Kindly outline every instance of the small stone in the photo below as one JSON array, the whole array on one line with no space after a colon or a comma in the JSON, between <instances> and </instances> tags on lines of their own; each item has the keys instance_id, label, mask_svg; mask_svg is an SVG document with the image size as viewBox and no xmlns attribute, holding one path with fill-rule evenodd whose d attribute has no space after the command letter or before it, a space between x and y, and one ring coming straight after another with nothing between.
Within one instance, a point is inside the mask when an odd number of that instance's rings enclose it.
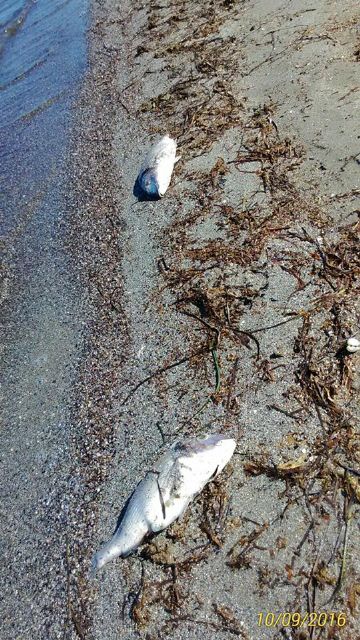
<instances>
[{"instance_id":1,"label":"small stone","mask_svg":"<svg viewBox=\"0 0 360 640\"><path fill-rule=\"evenodd\" d=\"M353 353L357 352L360 348L360 342L357 338L351 337L350 339L349 337L346 343L346 348L349 353Z\"/></svg>"}]
</instances>

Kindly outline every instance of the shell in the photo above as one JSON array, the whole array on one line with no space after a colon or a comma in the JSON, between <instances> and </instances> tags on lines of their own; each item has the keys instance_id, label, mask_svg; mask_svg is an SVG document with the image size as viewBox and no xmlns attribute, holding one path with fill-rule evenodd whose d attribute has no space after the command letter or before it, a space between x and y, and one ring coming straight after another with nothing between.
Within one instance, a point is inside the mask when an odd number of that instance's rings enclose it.
<instances>
[{"instance_id":1,"label":"shell","mask_svg":"<svg viewBox=\"0 0 360 640\"><path fill-rule=\"evenodd\" d=\"M347 339L346 346L347 351L351 353L354 353L360 350L360 342L357 338L351 337Z\"/></svg>"},{"instance_id":2,"label":"shell","mask_svg":"<svg viewBox=\"0 0 360 640\"><path fill-rule=\"evenodd\" d=\"M180 158L176 158L176 151L177 145L175 140L166 135L150 149L146 156L137 179L142 191L148 195L154 197L163 197L169 186L175 162Z\"/></svg>"},{"instance_id":3,"label":"shell","mask_svg":"<svg viewBox=\"0 0 360 640\"><path fill-rule=\"evenodd\" d=\"M125 507L119 526L110 541L104 545L94 557L92 567L94 571L100 568L114 558L127 556L137 548L148 534L156 533L164 529L181 516L192 499L204 488L206 484L220 473L233 455L236 445L235 440L216 434L201 440L188 440L182 443L176 443L158 462L153 470L148 471L144 479L139 483Z\"/></svg>"}]
</instances>

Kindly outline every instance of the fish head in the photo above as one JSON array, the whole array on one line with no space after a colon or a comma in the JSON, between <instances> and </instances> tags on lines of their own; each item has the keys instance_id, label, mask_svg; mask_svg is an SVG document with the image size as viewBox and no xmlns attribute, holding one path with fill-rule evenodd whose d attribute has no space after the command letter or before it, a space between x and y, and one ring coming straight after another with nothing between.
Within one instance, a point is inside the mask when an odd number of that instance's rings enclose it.
<instances>
[{"instance_id":1,"label":"fish head","mask_svg":"<svg viewBox=\"0 0 360 640\"><path fill-rule=\"evenodd\" d=\"M152 167L144 171L141 175L139 179L139 183L142 190L147 194L153 197L158 197L162 195L159 191L159 185L155 171Z\"/></svg>"},{"instance_id":2,"label":"fish head","mask_svg":"<svg viewBox=\"0 0 360 640\"><path fill-rule=\"evenodd\" d=\"M236 441L233 439L221 434L214 434L202 439L193 439L179 443L175 443L172 449L174 457L178 458L182 463L193 469L194 474L205 477L209 471L209 477L217 477L232 457L236 447Z\"/></svg>"}]
</instances>

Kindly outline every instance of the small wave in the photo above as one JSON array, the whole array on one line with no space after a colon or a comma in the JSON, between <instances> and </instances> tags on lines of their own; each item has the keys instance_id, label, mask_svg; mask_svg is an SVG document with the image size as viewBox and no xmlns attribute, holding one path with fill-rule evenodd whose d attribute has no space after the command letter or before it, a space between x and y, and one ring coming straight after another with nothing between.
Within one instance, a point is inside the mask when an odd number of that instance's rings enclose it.
<instances>
[{"instance_id":1,"label":"small wave","mask_svg":"<svg viewBox=\"0 0 360 640\"><path fill-rule=\"evenodd\" d=\"M17 34L17 33L22 27L27 18L28 15L34 5L34 0L27 0L24 5L14 10L12 14L9 18L5 18L4 22L0 23L0 56L3 51L6 44L9 39ZM5 12L3 7L2 14L6 13Z\"/></svg>"},{"instance_id":2,"label":"small wave","mask_svg":"<svg viewBox=\"0 0 360 640\"><path fill-rule=\"evenodd\" d=\"M19 119L23 122L27 122L33 118L37 115L50 107L56 103L64 96L66 92L62 91L56 95L46 100L37 106L32 110L22 115Z\"/></svg>"},{"instance_id":3,"label":"small wave","mask_svg":"<svg viewBox=\"0 0 360 640\"><path fill-rule=\"evenodd\" d=\"M23 71L17 76L8 82L4 84L0 85L0 91L2 91L10 87L29 76L31 72L37 69L47 62L48 56L46 55L45 57L39 60L38 60L27 69Z\"/></svg>"}]
</instances>

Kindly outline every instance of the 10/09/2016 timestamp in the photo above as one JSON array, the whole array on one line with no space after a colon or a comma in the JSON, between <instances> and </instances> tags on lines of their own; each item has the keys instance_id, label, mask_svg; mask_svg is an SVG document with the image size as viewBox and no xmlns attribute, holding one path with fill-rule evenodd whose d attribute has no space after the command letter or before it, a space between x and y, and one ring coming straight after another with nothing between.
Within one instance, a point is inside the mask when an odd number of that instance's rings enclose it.
<instances>
[{"instance_id":1,"label":"10/09/2016 timestamp","mask_svg":"<svg viewBox=\"0 0 360 640\"><path fill-rule=\"evenodd\" d=\"M261 612L258 615L258 626L275 627L292 627L296 628L307 627L317 627L321 628L327 625L331 626L342 627L346 625L346 617L345 613L339 612L312 612L302 614L298 612L283 612L277 613L269 612L265 613Z\"/></svg>"}]
</instances>

